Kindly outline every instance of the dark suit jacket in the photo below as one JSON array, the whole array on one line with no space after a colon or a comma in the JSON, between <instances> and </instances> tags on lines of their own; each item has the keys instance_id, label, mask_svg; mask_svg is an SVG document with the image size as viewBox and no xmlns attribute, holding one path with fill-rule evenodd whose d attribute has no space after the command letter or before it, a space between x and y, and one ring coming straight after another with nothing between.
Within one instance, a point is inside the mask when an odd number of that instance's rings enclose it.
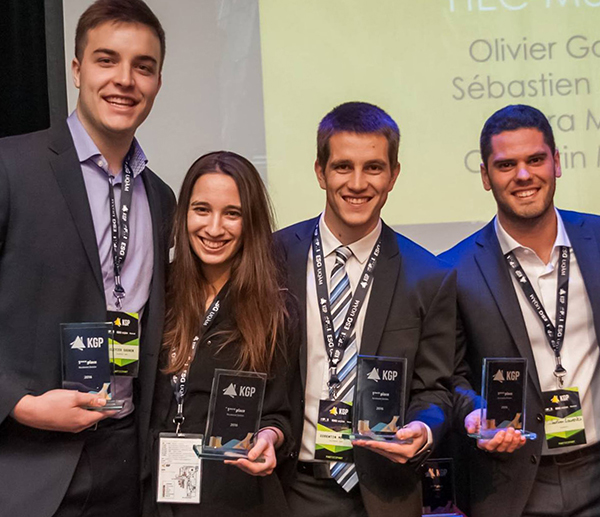
<instances>
[{"instance_id":1,"label":"dark suit jacket","mask_svg":"<svg viewBox=\"0 0 600 517\"><path fill-rule=\"evenodd\" d=\"M501 250L492 222L439 257L454 266L457 273L457 291L459 326L457 342L457 374L454 381L456 391L455 402L456 425L461 427L466 415L474 408L472 398L464 393L473 388L481 394L481 366L484 357L522 357L527 359L529 375L526 399L527 406L525 428L538 434L538 438L512 454L488 454L476 448L476 443L472 439L468 449L471 484L471 516L517 516L522 513L534 482L542 449L544 430L544 410L535 362L524 321L506 262ZM600 248L600 217L568 211L560 211L568 235L581 270L593 311L596 334L600 336ZM577 305L571 303L568 308L575 311Z\"/></svg>"},{"instance_id":2,"label":"dark suit jacket","mask_svg":"<svg viewBox=\"0 0 600 517\"><path fill-rule=\"evenodd\" d=\"M0 140L0 506L3 514L14 516L51 516L65 494L82 450L85 434L46 432L22 426L8 416L16 403L26 394L38 395L61 386L61 356L59 323L67 322L106 321L106 306L99 259L92 218L80 164L66 123L46 131ZM164 276L167 259L171 215L174 207L174 197L171 189L147 168L141 175L145 184L153 223L154 269L150 297L143 315L140 368L135 397L141 451L145 450L158 353L161 340L164 305Z\"/></svg>"},{"instance_id":3,"label":"dark suit jacket","mask_svg":"<svg viewBox=\"0 0 600 517\"><path fill-rule=\"evenodd\" d=\"M406 238L396 233L384 224L382 231L382 250L377 262L373 286L366 312L360 352L367 355L406 357L408 361L407 375L409 380L406 421L421 420L432 429L435 444L442 438L446 424L444 413L450 409L449 383L453 365L455 314L455 283L453 274L427 251ZM363 501L370 516L391 515L421 516L420 482L414 465L398 465L373 452L356 447L355 459ZM307 260L317 218L294 225L277 233L276 238L281 247L287 267L289 288L297 296L300 309L301 344L299 373L291 388L293 414L292 422L297 448L292 454L292 460L297 459L302 436L304 413L304 394L307 365L306 294ZM295 461L289 461L283 476L291 477L295 470Z\"/></svg>"}]
</instances>

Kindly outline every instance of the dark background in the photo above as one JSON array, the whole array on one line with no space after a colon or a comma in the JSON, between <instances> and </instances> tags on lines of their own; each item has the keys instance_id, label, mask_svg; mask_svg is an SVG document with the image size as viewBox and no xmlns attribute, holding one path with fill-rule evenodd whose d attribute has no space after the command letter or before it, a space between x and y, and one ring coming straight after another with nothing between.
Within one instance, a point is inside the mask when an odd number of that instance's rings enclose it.
<instances>
[{"instance_id":1,"label":"dark background","mask_svg":"<svg viewBox=\"0 0 600 517\"><path fill-rule=\"evenodd\" d=\"M0 137L31 132L48 128L54 120L66 118L67 112L64 53L64 38L62 0L0 0L0 55L4 58L0 70Z\"/></svg>"}]
</instances>

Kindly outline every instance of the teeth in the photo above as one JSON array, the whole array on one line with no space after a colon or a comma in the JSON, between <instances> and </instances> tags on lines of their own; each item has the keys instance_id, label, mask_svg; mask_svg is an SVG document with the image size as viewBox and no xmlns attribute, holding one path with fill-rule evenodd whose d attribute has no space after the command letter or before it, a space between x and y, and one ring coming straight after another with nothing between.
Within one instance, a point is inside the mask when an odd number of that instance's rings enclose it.
<instances>
[{"instance_id":1,"label":"teeth","mask_svg":"<svg viewBox=\"0 0 600 517\"><path fill-rule=\"evenodd\" d=\"M536 190L528 190L526 191L520 191L515 193L516 196L520 198L524 198L529 197L535 194Z\"/></svg>"},{"instance_id":2,"label":"teeth","mask_svg":"<svg viewBox=\"0 0 600 517\"><path fill-rule=\"evenodd\" d=\"M202 243L206 246L206 247L214 250L222 248L228 242L226 241L213 241L201 238Z\"/></svg>"},{"instance_id":3,"label":"teeth","mask_svg":"<svg viewBox=\"0 0 600 517\"><path fill-rule=\"evenodd\" d=\"M115 97L110 96L112 97L107 97L106 99L109 103L121 106L133 106L134 104L133 100L127 98Z\"/></svg>"},{"instance_id":4,"label":"teeth","mask_svg":"<svg viewBox=\"0 0 600 517\"><path fill-rule=\"evenodd\" d=\"M348 202L348 203L357 205L366 203L368 200L368 198L362 198L348 197L343 198Z\"/></svg>"}]
</instances>

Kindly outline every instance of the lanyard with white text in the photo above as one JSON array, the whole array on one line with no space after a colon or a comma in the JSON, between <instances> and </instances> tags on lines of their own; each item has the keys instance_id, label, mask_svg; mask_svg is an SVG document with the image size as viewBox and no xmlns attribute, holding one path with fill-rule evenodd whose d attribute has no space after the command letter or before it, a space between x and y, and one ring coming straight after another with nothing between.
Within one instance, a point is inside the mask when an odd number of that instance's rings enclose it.
<instances>
[{"instance_id":1,"label":"lanyard with white text","mask_svg":"<svg viewBox=\"0 0 600 517\"><path fill-rule=\"evenodd\" d=\"M114 277L114 288L113 292L117 310L121 310L122 306L122 301L126 294L121 282L121 271L126 258L129 242L129 214L131 209L133 189L134 176L129 164L129 157L124 161L123 172L123 180L122 184L120 213L118 218L114 190L114 178L111 174L109 177L109 190L112 246Z\"/></svg>"},{"instance_id":2,"label":"lanyard with white text","mask_svg":"<svg viewBox=\"0 0 600 517\"><path fill-rule=\"evenodd\" d=\"M556 362L554 374L562 388L567 370L562 366L561 357L561 351L564 339L568 300L570 249L565 246L561 246L557 282L556 326L552 323L526 274L514 254L510 252L505 255L512 272L532 307L544 326L548 342L554 353Z\"/></svg>"},{"instance_id":3,"label":"lanyard with white text","mask_svg":"<svg viewBox=\"0 0 600 517\"><path fill-rule=\"evenodd\" d=\"M205 335L207 331L213 323L216 316L220 309L221 303L218 295L212 303L205 315L200 334L195 336L193 340L190 354L182 370L179 374L173 374L171 378L171 384L174 391L174 395L177 403L177 413L172 422L176 425L176 434L179 434L180 428L185 419L183 411L184 398L187 392L187 384L190 366L195 356L198 343L202 335ZM176 353L172 352L173 356Z\"/></svg>"},{"instance_id":4,"label":"lanyard with white text","mask_svg":"<svg viewBox=\"0 0 600 517\"><path fill-rule=\"evenodd\" d=\"M340 380L337 374L337 368L343 358L345 349L354 329L359 314L369 288L373 280L376 261L381 249L381 237L376 243L368 260L349 306L344 322L336 339L334 331L328 292L324 259L318 222L314 231L312 244L314 273L321 320L329 362L329 371L330 379L328 383L331 399L335 399Z\"/></svg>"}]
</instances>

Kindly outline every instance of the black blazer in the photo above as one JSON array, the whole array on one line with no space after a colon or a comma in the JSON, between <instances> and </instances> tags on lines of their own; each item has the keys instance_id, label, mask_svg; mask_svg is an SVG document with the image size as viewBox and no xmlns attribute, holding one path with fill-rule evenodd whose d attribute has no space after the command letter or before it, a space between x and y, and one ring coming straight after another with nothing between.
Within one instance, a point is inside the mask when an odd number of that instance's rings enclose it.
<instances>
[{"instance_id":1,"label":"black blazer","mask_svg":"<svg viewBox=\"0 0 600 517\"><path fill-rule=\"evenodd\" d=\"M263 477L248 475L234 466L217 461L203 460L202 473L201 504L156 504L158 449L158 436L160 432L175 432L174 418L176 414L177 406L170 380L171 376L159 372L151 422L151 439L154 444L151 462L152 479L144 480L144 517L154 515L163 517L184 516L233 517L257 517L286 514L288 509L282 486L276 473ZM214 370L218 368L236 370L240 352L238 343L230 343L221 348L224 338L223 332L232 329L235 323L229 299L225 296L222 300L221 307L210 328L200 341L188 375L188 390L184 402L184 421L180 432L205 434ZM290 406L287 388L288 355L293 353L293 348L281 343L267 382L260 427L275 427L281 430L286 439L277 452L278 462L289 454L292 448L292 434L290 424Z\"/></svg>"},{"instance_id":2,"label":"black blazer","mask_svg":"<svg viewBox=\"0 0 600 517\"><path fill-rule=\"evenodd\" d=\"M26 394L38 395L61 386L61 359L59 323L67 322L106 321L106 306L99 258L90 208L79 161L66 122L49 130L0 140L0 488L0 507L5 515L42 517L52 515L63 498L79 459L84 440L83 434L48 432L21 426L8 415L16 403ZM169 232L175 200L171 189L150 170L146 168L141 174L146 188L153 224L154 270L149 300L145 308L141 334L141 358L139 376L135 384L136 415L139 427L140 451L144 451L163 323L165 266L167 261Z\"/></svg>"},{"instance_id":3,"label":"black blazer","mask_svg":"<svg viewBox=\"0 0 600 517\"><path fill-rule=\"evenodd\" d=\"M538 434L538 438L511 454L490 454L477 449L475 440L470 440L468 451L471 513L472 517L504 515L521 515L532 488L542 450L544 431L544 410L537 371L526 328L512 280L498 241L493 221L439 257L454 266L457 273L457 293L459 322L457 341L457 369L455 379L455 425L464 430L464 418L473 408L472 397L467 394L471 387L481 394L481 366L484 357L522 357L528 360L527 406L525 428ZM559 211L581 270L593 311L596 335L600 336L600 217L568 211ZM577 305L570 305L574 311Z\"/></svg>"},{"instance_id":4,"label":"black blazer","mask_svg":"<svg viewBox=\"0 0 600 517\"><path fill-rule=\"evenodd\" d=\"M396 233L384 224L382 231L382 247L368 304L361 343L361 354L400 357L408 358L407 374L409 379L406 422L421 420L432 429L435 444L441 440L446 426L445 414L450 412L450 384L454 353L455 311L455 276L431 254L410 240ZM373 452L357 447L354 453L362 497L369 516L399 514L409 516L421 516L421 490L418 476L413 465L398 465ZM288 286L298 300L301 343L300 348L300 373L292 383L291 392L293 413L292 422L297 446L285 468L284 474L289 483L294 473L302 436L304 413L304 395L307 365L306 298L307 260L313 232L318 219L312 219L282 230L275 235L282 249L283 259L287 263Z\"/></svg>"}]
</instances>

